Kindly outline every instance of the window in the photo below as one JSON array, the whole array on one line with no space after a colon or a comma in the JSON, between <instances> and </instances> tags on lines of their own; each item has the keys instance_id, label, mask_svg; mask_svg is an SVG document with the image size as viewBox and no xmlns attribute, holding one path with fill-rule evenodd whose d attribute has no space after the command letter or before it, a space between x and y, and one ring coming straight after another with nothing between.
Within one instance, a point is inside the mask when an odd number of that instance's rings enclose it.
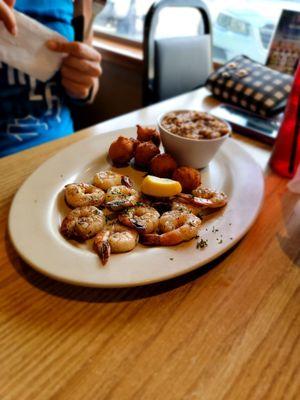
<instances>
[{"instance_id":1,"label":"window","mask_svg":"<svg viewBox=\"0 0 300 400\"><path fill-rule=\"evenodd\" d=\"M239 54L244 54L260 62L265 62L272 37L281 13L282 9L300 10L300 0L205 0L210 12L213 25L213 57L216 62L225 62ZM144 18L154 0L108 0L104 10L96 17L94 26L96 32L129 40L137 44L142 43ZM157 29L157 37L196 35L202 19L196 10L188 8L168 8L161 12Z\"/></svg>"}]
</instances>

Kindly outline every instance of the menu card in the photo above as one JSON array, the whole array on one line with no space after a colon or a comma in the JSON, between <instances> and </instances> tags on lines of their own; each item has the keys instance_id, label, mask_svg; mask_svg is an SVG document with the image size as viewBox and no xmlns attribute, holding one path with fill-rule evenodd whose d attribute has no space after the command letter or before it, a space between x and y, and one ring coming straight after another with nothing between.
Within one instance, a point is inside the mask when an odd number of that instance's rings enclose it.
<instances>
[{"instance_id":1,"label":"menu card","mask_svg":"<svg viewBox=\"0 0 300 400\"><path fill-rule=\"evenodd\" d=\"M271 68L294 76L300 57L300 11L283 10L276 29L269 52L266 65Z\"/></svg>"}]
</instances>

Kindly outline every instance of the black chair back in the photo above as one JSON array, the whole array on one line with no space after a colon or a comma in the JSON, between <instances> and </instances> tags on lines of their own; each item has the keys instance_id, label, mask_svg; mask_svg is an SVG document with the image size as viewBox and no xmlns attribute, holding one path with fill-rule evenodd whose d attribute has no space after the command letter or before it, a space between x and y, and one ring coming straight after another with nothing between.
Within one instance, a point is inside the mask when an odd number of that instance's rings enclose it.
<instances>
[{"instance_id":1,"label":"black chair back","mask_svg":"<svg viewBox=\"0 0 300 400\"><path fill-rule=\"evenodd\" d=\"M143 103L145 106L180 94L194 89L203 85L212 69L212 60L211 56L212 40L212 33L210 16L206 4L201 0L160 0L153 4L146 15L144 27L144 41L143 46L144 54L143 87ZM155 39L155 33L158 21L159 14L162 9L168 7L189 7L197 9L202 17L202 24L199 28L198 36L174 38Z\"/></svg>"}]
</instances>

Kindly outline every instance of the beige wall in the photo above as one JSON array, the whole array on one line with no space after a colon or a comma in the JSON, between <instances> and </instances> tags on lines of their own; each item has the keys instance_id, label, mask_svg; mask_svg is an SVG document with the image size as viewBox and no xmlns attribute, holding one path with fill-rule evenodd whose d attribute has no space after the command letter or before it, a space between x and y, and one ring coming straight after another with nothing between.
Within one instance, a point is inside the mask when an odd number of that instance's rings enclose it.
<instances>
[{"instance_id":1,"label":"beige wall","mask_svg":"<svg viewBox=\"0 0 300 400\"><path fill-rule=\"evenodd\" d=\"M76 130L89 126L94 125L100 122L142 107L142 76L141 65L135 65L121 60L117 60L104 59L102 63L103 73L100 84L100 90L93 105L73 108L73 114Z\"/></svg>"}]
</instances>

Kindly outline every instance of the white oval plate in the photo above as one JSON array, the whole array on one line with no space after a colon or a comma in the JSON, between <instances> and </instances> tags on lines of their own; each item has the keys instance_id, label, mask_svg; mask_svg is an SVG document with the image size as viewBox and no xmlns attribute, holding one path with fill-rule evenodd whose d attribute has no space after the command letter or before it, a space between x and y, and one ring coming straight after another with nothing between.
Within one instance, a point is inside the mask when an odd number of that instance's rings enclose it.
<instances>
[{"instance_id":1,"label":"white oval plate","mask_svg":"<svg viewBox=\"0 0 300 400\"><path fill-rule=\"evenodd\" d=\"M96 287L125 287L149 284L169 279L186 273L210 262L228 250L243 237L257 217L263 199L264 183L262 171L249 154L231 139L227 140L208 167L202 173L202 181L204 185L226 192L229 197L229 204L223 209L213 214L203 223L199 233L201 237L208 240L208 246L203 249L196 249L197 240L193 240L174 247L162 247L150 248L139 245L130 253L111 256L106 267L102 266L98 256L91 250L91 242L85 245L64 239L59 231L60 223L68 211L64 202L62 189L68 182L91 181L95 172L110 168L106 155L112 140L119 135L130 137L135 136L136 128L128 128L93 137L74 144L63 150L40 166L23 184L14 198L9 215L9 231L11 239L17 251L26 262L41 273L58 280L77 285ZM129 167L120 170L131 176L138 186L144 174Z\"/></svg>"}]
</instances>

